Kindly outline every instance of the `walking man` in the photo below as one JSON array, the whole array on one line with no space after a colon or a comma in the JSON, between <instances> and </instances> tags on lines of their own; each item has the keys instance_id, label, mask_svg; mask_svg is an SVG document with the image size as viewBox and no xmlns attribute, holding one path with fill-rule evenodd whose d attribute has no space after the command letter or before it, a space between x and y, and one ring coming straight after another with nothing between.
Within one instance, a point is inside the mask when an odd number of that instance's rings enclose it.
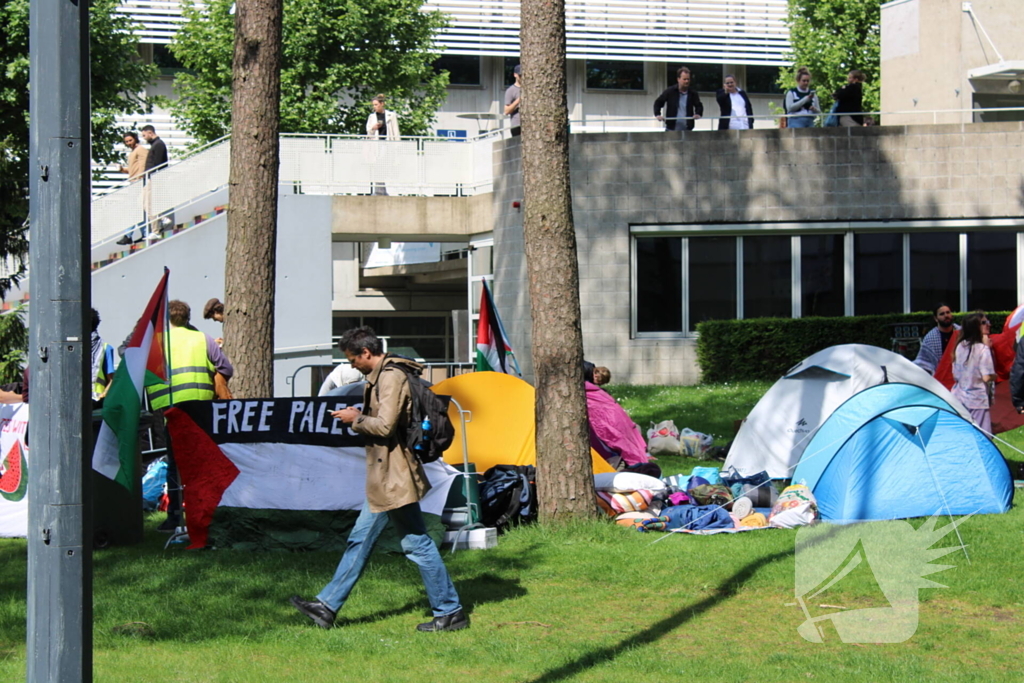
<instances>
[{"instance_id":1,"label":"walking man","mask_svg":"<svg viewBox=\"0 0 1024 683\"><path fill-rule=\"evenodd\" d=\"M418 631L452 631L469 627L469 622L436 545L427 534L419 503L430 487L421 463L407 447L405 435L411 418L411 396L406 373L395 366L402 364L418 370L422 367L411 360L384 354L382 341L366 326L348 330L338 344L352 367L367 377L363 399L364 411L351 407L332 412L332 416L351 426L352 430L363 435L366 442L366 499L347 541L346 549L333 578L314 600L305 600L296 595L291 598L292 605L322 628L330 628L364 569L378 537L389 520L401 537L401 546L407 558L419 566L434 618L417 626Z\"/></svg>"},{"instance_id":2,"label":"walking man","mask_svg":"<svg viewBox=\"0 0 1024 683\"><path fill-rule=\"evenodd\" d=\"M155 171L166 165L168 161L168 152L165 144L157 135L153 125L145 125L140 130L143 138L150 146L145 162L146 185L144 189L144 201L148 224L148 237L151 242L159 238L159 226L157 218L152 215L152 198L153 178ZM168 220L164 217L159 220Z\"/></svg>"},{"instance_id":3,"label":"walking man","mask_svg":"<svg viewBox=\"0 0 1024 683\"><path fill-rule=\"evenodd\" d=\"M127 173L129 183L136 183L144 177L148 155L148 150L140 144L139 136L134 132L127 132L123 137L124 143L129 150L127 158L127 166L119 166L120 173ZM115 243L119 245L129 245L133 243L132 234L134 226ZM145 231L146 208L145 203L145 190L143 190L143 220L139 242L143 239Z\"/></svg>"},{"instance_id":4,"label":"walking man","mask_svg":"<svg viewBox=\"0 0 1024 683\"><path fill-rule=\"evenodd\" d=\"M695 121L703 116L703 105L696 90L690 88L691 72L687 67L683 66L677 70L677 85L671 86L661 93L655 101L653 111L657 120L665 123L666 131L679 130L694 130Z\"/></svg>"}]
</instances>

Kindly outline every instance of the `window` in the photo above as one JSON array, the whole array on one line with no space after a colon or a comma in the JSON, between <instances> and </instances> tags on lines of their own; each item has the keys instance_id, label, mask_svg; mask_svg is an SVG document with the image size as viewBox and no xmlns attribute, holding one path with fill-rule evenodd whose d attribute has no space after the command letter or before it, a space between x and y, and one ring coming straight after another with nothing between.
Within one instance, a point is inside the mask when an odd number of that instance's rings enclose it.
<instances>
[{"instance_id":1,"label":"window","mask_svg":"<svg viewBox=\"0 0 1024 683\"><path fill-rule=\"evenodd\" d=\"M636 239L636 290L637 332L682 332L682 270L681 249L682 239L678 237Z\"/></svg>"},{"instance_id":2,"label":"window","mask_svg":"<svg viewBox=\"0 0 1024 683\"><path fill-rule=\"evenodd\" d=\"M903 311L903 235L892 233L863 233L854 235L855 315L883 314Z\"/></svg>"},{"instance_id":3,"label":"window","mask_svg":"<svg viewBox=\"0 0 1024 683\"><path fill-rule=\"evenodd\" d=\"M701 92L715 92L723 87L724 75L722 64L670 64L667 68L667 86L670 87L678 84L678 69L682 66L687 66L691 73L691 88Z\"/></svg>"},{"instance_id":4,"label":"window","mask_svg":"<svg viewBox=\"0 0 1024 683\"><path fill-rule=\"evenodd\" d=\"M160 71L164 75L172 75L178 72L185 70L184 65L176 58L167 45L161 44L155 44L153 47L153 63Z\"/></svg>"},{"instance_id":5,"label":"window","mask_svg":"<svg viewBox=\"0 0 1024 683\"><path fill-rule=\"evenodd\" d=\"M744 297L743 318L774 317L790 317L792 313L792 240L789 236L744 236L743 243L744 277L743 281Z\"/></svg>"},{"instance_id":6,"label":"window","mask_svg":"<svg viewBox=\"0 0 1024 683\"><path fill-rule=\"evenodd\" d=\"M481 56L457 55L443 55L433 63L433 68L436 73L449 71L449 86L481 86Z\"/></svg>"},{"instance_id":7,"label":"window","mask_svg":"<svg viewBox=\"0 0 1024 683\"><path fill-rule=\"evenodd\" d=\"M942 233L913 233L909 235L910 249L910 311L931 311L937 302L960 302L960 234L953 232Z\"/></svg>"},{"instance_id":8,"label":"window","mask_svg":"<svg viewBox=\"0 0 1024 683\"><path fill-rule=\"evenodd\" d=\"M585 64L586 82L586 89L593 90L644 91L644 62L608 60L586 60Z\"/></svg>"},{"instance_id":9,"label":"window","mask_svg":"<svg viewBox=\"0 0 1024 683\"><path fill-rule=\"evenodd\" d=\"M746 68L745 88L748 93L776 94L780 94L784 91L778 84L780 68L775 66L755 65L748 65Z\"/></svg>"},{"instance_id":10,"label":"window","mask_svg":"<svg viewBox=\"0 0 1024 683\"><path fill-rule=\"evenodd\" d=\"M976 232L967 234L967 310L982 308L986 310L1013 310L1018 304L1017 291L1018 272L1017 265L1017 232Z\"/></svg>"},{"instance_id":11,"label":"window","mask_svg":"<svg viewBox=\"0 0 1024 683\"><path fill-rule=\"evenodd\" d=\"M363 325L369 325L379 337L386 340L388 350L435 362L447 362L452 360L453 349L454 345L450 314L431 315L427 314L419 316L338 316L333 318L332 328L335 341L347 330ZM334 354L336 359L345 358L335 343Z\"/></svg>"},{"instance_id":12,"label":"window","mask_svg":"<svg viewBox=\"0 0 1024 683\"><path fill-rule=\"evenodd\" d=\"M845 312L845 299L844 234L832 235L805 235L800 237L801 316L805 317L818 316L843 316Z\"/></svg>"},{"instance_id":13,"label":"window","mask_svg":"<svg viewBox=\"0 0 1024 683\"><path fill-rule=\"evenodd\" d=\"M736 317L737 287L736 238L731 236L701 237L688 238L689 292L689 328L694 331L698 323L705 320L722 319L732 319Z\"/></svg>"}]
</instances>

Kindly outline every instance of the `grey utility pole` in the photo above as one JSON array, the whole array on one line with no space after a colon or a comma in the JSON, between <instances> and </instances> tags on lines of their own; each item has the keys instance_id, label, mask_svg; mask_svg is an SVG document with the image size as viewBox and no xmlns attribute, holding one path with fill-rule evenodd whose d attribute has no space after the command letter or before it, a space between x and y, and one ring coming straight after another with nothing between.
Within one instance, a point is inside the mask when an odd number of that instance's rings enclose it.
<instances>
[{"instance_id":1,"label":"grey utility pole","mask_svg":"<svg viewBox=\"0 0 1024 683\"><path fill-rule=\"evenodd\" d=\"M30 283L31 287L29 365L31 414L29 424L27 679L30 683L69 683L92 682L92 595L91 516L91 461L86 448L91 445L89 371L90 347L86 312L89 300L88 261L89 256L90 140L88 0L30 0Z\"/></svg>"}]
</instances>

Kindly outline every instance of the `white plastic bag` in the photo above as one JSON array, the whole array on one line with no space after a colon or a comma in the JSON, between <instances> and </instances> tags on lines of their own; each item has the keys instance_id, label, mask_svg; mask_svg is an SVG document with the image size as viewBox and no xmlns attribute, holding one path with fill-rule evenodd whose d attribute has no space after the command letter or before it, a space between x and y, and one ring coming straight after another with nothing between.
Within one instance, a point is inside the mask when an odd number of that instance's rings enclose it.
<instances>
[{"instance_id":1,"label":"white plastic bag","mask_svg":"<svg viewBox=\"0 0 1024 683\"><path fill-rule=\"evenodd\" d=\"M681 453L687 456L701 458L713 444L713 437L693 430L685 427L680 433L679 439Z\"/></svg>"},{"instance_id":2,"label":"white plastic bag","mask_svg":"<svg viewBox=\"0 0 1024 683\"><path fill-rule=\"evenodd\" d=\"M655 424L652 422L651 428L647 430L648 442L647 449L648 453L655 456L660 455L679 455L681 451L679 437L679 431L672 420L668 420Z\"/></svg>"}]
</instances>

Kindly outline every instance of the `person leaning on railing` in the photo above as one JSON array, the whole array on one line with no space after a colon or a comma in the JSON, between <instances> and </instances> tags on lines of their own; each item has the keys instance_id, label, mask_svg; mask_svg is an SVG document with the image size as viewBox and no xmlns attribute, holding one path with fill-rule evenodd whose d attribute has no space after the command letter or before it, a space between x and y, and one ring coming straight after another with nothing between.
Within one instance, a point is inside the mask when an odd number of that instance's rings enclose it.
<instances>
[{"instance_id":1,"label":"person leaning on railing","mask_svg":"<svg viewBox=\"0 0 1024 683\"><path fill-rule=\"evenodd\" d=\"M816 92L810 89L811 73L806 67L800 67L797 71L796 79L797 87L789 89L786 93L784 102L785 113L790 115L786 127L795 128L809 128L814 126L816 116L821 113L819 101Z\"/></svg>"}]
</instances>

